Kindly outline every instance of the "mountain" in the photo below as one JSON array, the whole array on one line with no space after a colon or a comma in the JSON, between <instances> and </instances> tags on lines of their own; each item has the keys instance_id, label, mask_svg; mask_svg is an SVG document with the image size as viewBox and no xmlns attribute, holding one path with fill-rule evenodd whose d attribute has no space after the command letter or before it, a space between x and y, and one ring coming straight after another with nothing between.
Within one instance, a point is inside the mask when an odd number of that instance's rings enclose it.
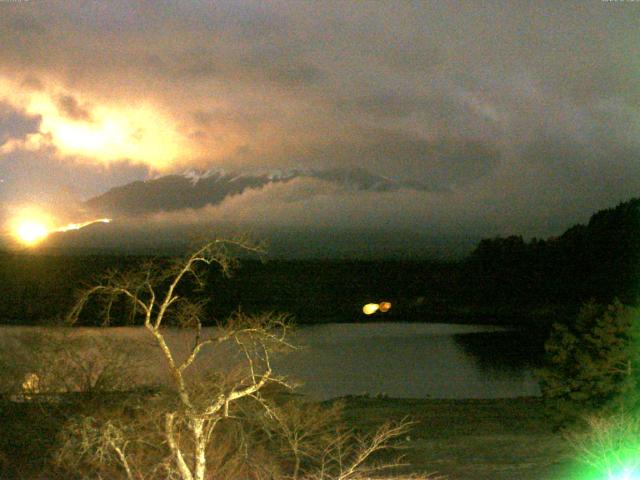
<instances>
[{"instance_id":1,"label":"mountain","mask_svg":"<svg viewBox=\"0 0 640 480\"><path fill-rule=\"evenodd\" d=\"M246 190L262 188L268 184L287 182L301 178L309 178L340 185L345 189L361 191L393 191L401 188L424 189L423 185L413 182L401 182L373 173L361 168L336 168L324 170L298 169L247 172L241 173L217 169L204 172L190 170L180 175L169 175L145 181L138 181L114 188L101 195L88 200L85 204L92 210L110 215L118 214L138 215L164 211L173 211L188 208L200 208L205 206L218 204L230 196L240 194Z\"/></svg>"}]
</instances>

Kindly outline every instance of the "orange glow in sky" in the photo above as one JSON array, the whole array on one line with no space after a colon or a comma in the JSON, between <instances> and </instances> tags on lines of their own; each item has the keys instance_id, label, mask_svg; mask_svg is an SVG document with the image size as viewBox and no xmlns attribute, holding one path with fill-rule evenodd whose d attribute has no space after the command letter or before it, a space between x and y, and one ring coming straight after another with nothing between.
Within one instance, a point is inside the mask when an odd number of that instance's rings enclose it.
<instances>
[{"instance_id":1,"label":"orange glow in sky","mask_svg":"<svg viewBox=\"0 0 640 480\"><path fill-rule=\"evenodd\" d=\"M91 157L107 163L111 161L126 159L139 163L144 163L158 169L167 168L187 146L182 144L181 140L161 116L146 108L117 110L109 108L97 108L94 114L96 119L91 122L79 122L56 116L43 117L42 130L51 135L53 142L63 154Z\"/></svg>"},{"instance_id":2,"label":"orange glow in sky","mask_svg":"<svg viewBox=\"0 0 640 480\"><path fill-rule=\"evenodd\" d=\"M150 104L141 103L133 105L110 105L102 104L77 96L73 96L80 104L84 115L77 118L72 118L62 112L55 99L58 94L44 90L36 91L22 90L8 80L0 78L0 98L24 109L28 114L41 116L40 133L30 135L19 148L38 148L44 143L49 142L54 145L61 155L83 157L91 161L106 163L123 160L146 164L158 170L166 169L181 157L191 154L192 147L188 139L180 133L171 118Z\"/></svg>"}]
</instances>

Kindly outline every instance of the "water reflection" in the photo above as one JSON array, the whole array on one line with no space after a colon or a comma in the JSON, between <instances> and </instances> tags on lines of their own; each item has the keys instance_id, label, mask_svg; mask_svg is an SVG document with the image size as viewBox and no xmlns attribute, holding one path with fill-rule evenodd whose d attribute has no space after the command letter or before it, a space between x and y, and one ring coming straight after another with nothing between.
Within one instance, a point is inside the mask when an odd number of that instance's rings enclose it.
<instances>
[{"instance_id":1,"label":"water reflection","mask_svg":"<svg viewBox=\"0 0 640 480\"><path fill-rule=\"evenodd\" d=\"M526 364L510 364L508 368L499 362L493 364L479 353L478 344L492 344L492 336L496 335L509 345L511 332L500 327L436 324L367 323L363 324L334 324L300 327L293 340L306 346L275 363L282 372L304 382L302 391L320 398L328 398L345 395L378 394L407 398L493 398L538 395L539 389L531 366ZM499 349L494 343L493 350L497 355Z\"/></svg>"},{"instance_id":2,"label":"water reflection","mask_svg":"<svg viewBox=\"0 0 640 480\"><path fill-rule=\"evenodd\" d=\"M546 336L541 333L511 330L512 331L462 333L454 334L453 338L456 343L476 364L479 369L488 374L503 372L515 373L538 368L542 365Z\"/></svg>"}]
</instances>

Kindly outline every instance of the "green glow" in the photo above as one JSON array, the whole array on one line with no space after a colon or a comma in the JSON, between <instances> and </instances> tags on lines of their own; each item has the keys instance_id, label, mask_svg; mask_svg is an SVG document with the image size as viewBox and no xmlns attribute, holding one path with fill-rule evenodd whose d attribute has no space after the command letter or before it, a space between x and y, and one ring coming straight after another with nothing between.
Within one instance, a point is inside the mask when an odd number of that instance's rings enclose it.
<instances>
[{"instance_id":1,"label":"green glow","mask_svg":"<svg viewBox=\"0 0 640 480\"><path fill-rule=\"evenodd\" d=\"M640 480L640 452L637 440L607 451L602 451L599 458L592 458L590 464L598 471L601 476L596 478L600 480Z\"/></svg>"},{"instance_id":2,"label":"green glow","mask_svg":"<svg viewBox=\"0 0 640 480\"><path fill-rule=\"evenodd\" d=\"M640 480L640 467L636 463L638 462L632 462L632 466L619 466L618 468L604 469L593 466L586 468L574 468L572 474L566 476L567 480Z\"/></svg>"},{"instance_id":3,"label":"green glow","mask_svg":"<svg viewBox=\"0 0 640 480\"><path fill-rule=\"evenodd\" d=\"M576 459L589 469L575 478L581 480L640 480L640 415L621 412L614 415L585 417L587 429L567 435L567 439L573 444Z\"/></svg>"},{"instance_id":4,"label":"green glow","mask_svg":"<svg viewBox=\"0 0 640 480\"><path fill-rule=\"evenodd\" d=\"M624 468L617 472L608 475L608 480L640 480L640 471L635 467Z\"/></svg>"}]
</instances>

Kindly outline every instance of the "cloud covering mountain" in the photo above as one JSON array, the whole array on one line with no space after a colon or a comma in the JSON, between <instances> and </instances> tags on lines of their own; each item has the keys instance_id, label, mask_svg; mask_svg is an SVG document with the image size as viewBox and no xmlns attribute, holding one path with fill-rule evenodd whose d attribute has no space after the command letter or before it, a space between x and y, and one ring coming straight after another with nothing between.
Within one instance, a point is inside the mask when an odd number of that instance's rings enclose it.
<instances>
[{"instance_id":1,"label":"cloud covering mountain","mask_svg":"<svg viewBox=\"0 0 640 480\"><path fill-rule=\"evenodd\" d=\"M350 191L390 192L405 188L425 190L425 186L416 182L402 182L373 174L362 168L327 170L291 169L249 173L227 172L223 170L211 170L204 172L191 170L181 175L171 175L145 181L139 181L113 188L101 195L88 200L85 205L99 215L132 216L188 209L198 209L208 206L220 204L231 197L252 190L261 190L270 185L284 183L293 183L291 190L295 197L306 198L340 188Z\"/></svg>"},{"instance_id":2,"label":"cloud covering mountain","mask_svg":"<svg viewBox=\"0 0 640 480\"><path fill-rule=\"evenodd\" d=\"M165 1L147 2L114 1L81 3L53 0L46 2L0 2L0 198L4 220L17 208L36 205L57 217L73 217L88 205L122 215L121 221L146 214L177 222L184 217L243 219L296 227L318 220L327 237L349 224L395 225L403 231L450 238L516 233L531 236L559 235L567 225L585 221L592 212L638 195L640 186L640 86L635 58L640 58L640 9L637 2L350 2ZM347 188L345 182L318 176L320 172L347 172L359 169L398 183L388 189ZM194 186L179 176L188 169L236 172L243 178L211 177ZM290 178L262 178L274 170L299 172Z\"/></svg>"}]
</instances>

